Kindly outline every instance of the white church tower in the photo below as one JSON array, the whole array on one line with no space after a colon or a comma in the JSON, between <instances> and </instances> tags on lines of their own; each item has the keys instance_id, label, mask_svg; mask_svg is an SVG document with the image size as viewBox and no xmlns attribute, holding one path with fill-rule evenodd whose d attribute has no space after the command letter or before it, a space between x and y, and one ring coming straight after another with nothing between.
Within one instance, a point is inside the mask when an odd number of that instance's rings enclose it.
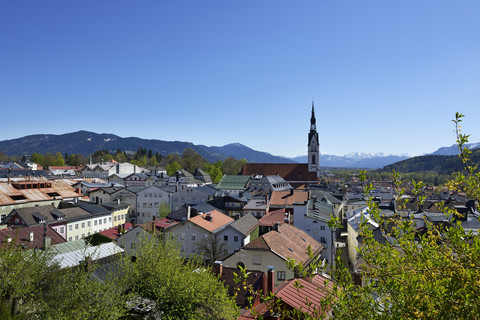
<instances>
[{"instance_id":1,"label":"white church tower","mask_svg":"<svg viewBox=\"0 0 480 320\"><path fill-rule=\"evenodd\" d=\"M308 172L317 172L317 177L319 174L320 165L319 162L319 141L318 134L316 130L316 122L314 110L314 104L312 100L312 109L310 131L308 137Z\"/></svg>"}]
</instances>

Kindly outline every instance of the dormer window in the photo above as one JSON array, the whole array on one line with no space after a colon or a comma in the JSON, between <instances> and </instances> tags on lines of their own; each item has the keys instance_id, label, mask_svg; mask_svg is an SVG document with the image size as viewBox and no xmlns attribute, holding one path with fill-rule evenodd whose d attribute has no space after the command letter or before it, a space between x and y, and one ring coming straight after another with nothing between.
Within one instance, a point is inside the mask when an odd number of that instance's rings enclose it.
<instances>
[{"instance_id":1,"label":"dormer window","mask_svg":"<svg viewBox=\"0 0 480 320\"><path fill-rule=\"evenodd\" d=\"M39 213L33 213L32 215L36 222L39 223L46 223L47 219L47 217Z\"/></svg>"},{"instance_id":2,"label":"dormer window","mask_svg":"<svg viewBox=\"0 0 480 320\"><path fill-rule=\"evenodd\" d=\"M62 213L58 211L52 211L51 213L53 217L57 220L63 220L65 218L65 214Z\"/></svg>"}]
</instances>

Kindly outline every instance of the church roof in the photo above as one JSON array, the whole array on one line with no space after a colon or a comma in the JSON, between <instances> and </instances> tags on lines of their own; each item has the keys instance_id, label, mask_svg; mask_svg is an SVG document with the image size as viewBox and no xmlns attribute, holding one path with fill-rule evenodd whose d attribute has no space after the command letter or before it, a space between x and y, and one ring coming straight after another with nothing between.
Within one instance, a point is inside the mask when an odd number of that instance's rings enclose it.
<instances>
[{"instance_id":1,"label":"church roof","mask_svg":"<svg viewBox=\"0 0 480 320\"><path fill-rule=\"evenodd\" d=\"M274 163L247 163L243 165L242 174L245 175L262 175L266 176L271 175L277 175L277 174L290 183L295 182L317 181L318 180L316 172L308 172L308 164L292 163L286 163L282 164Z\"/></svg>"}]
</instances>

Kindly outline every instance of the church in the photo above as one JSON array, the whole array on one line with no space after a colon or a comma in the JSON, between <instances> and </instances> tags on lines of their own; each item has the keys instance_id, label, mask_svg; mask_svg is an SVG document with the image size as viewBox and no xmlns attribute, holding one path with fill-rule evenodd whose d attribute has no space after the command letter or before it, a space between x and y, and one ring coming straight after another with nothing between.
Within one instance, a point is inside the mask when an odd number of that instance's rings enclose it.
<instances>
[{"instance_id":1,"label":"church","mask_svg":"<svg viewBox=\"0 0 480 320\"><path fill-rule=\"evenodd\" d=\"M313 100L310 122L310 130L308 134L308 163L246 163L243 168L241 174L244 175L279 175L295 188L317 183L320 173L319 140L316 128L316 120Z\"/></svg>"}]
</instances>

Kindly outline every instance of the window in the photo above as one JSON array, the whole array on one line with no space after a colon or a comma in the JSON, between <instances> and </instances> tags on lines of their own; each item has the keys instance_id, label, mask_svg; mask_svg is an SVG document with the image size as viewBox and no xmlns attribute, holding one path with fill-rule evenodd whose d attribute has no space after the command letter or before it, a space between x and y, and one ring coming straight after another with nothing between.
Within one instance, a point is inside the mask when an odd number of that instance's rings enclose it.
<instances>
[{"instance_id":1,"label":"window","mask_svg":"<svg viewBox=\"0 0 480 320\"><path fill-rule=\"evenodd\" d=\"M191 234L191 240L194 241L196 240L196 234Z\"/></svg>"},{"instance_id":2,"label":"window","mask_svg":"<svg viewBox=\"0 0 480 320\"><path fill-rule=\"evenodd\" d=\"M234 242L238 242L238 236L234 236Z\"/></svg>"},{"instance_id":3,"label":"window","mask_svg":"<svg viewBox=\"0 0 480 320\"><path fill-rule=\"evenodd\" d=\"M228 241L228 236L226 235L224 235L224 241Z\"/></svg>"},{"instance_id":4,"label":"window","mask_svg":"<svg viewBox=\"0 0 480 320\"><path fill-rule=\"evenodd\" d=\"M91 227L91 221L88 221L87 224L88 227Z\"/></svg>"},{"instance_id":5,"label":"window","mask_svg":"<svg viewBox=\"0 0 480 320\"><path fill-rule=\"evenodd\" d=\"M152 203L148 203L148 207L151 208L152 208Z\"/></svg>"},{"instance_id":6,"label":"window","mask_svg":"<svg viewBox=\"0 0 480 320\"><path fill-rule=\"evenodd\" d=\"M60 233L64 233L64 227L60 227Z\"/></svg>"},{"instance_id":7,"label":"window","mask_svg":"<svg viewBox=\"0 0 480 320\"><path fill-rule=\"evenodd\" d=\"M114 216L114 221L117 221L117 216Z\"/></svg>"},{"instance_id":8,"label":"window","mask_svg":"<svg viewBox=\"0 0 480 320\"><path fill-rule=\"evenodd\" d=\"M105 225L107 223L107 219L105 217L103 222L104 222Z\"/></svg>"},{"instance_id":9,"label":"window","mask_svg":"<svg viewBox=\"0 0 480 320\"><path fill-rule=\"evenodd\" d=\"M284 281L285 279L285 271L277 271L277 280L280 281Z\"/></svg>"},{"instance_id":10,"label":"window","mask_svg":"<svg viewBox=\"0 0 480 320\"><path fill-rule=\"evenodd\" d=\"M94 226L97 226L97 220L94 220Z\"/></svg>"},{"instance_id":11,"label":"window","mask_svg":"<svg viewBox=\"0 0 480 320\"><path fill-rule=\"evenodd\" d=\"M98 222L100 226L102 223L102 219L99 219Z\"/></svg>"},{"instance_id":12,"label":"window","mask_svg":"<svg viewBox=\"0 0 480 320\"><path fill-rule=\"evenodd\" d=\"M79 238L79 236L77 234L75 237L75 240L78 240Z\"/></svg>"},{"instance_id":13,"label":"window","mask_svg":"<svg viewBox=\"0 0 480 320\"><path fill-rule=\"evenodd\" d=\"M112 222L112 218L110 216L109 218L109 222Z\"/></svg>"},{"instance_id":14,"label":"window","mask_svg":"<svg viewBox=\"0 0 480 320\"><path fill-rule=\"evenodd\" d=\"M79 224L77 224L79 223L75 224L75 228L76 230L79 229Z\"/></svg>"},{"instance_id":15,"label":"window","mask_svg":"<svg viewBox=\"0 0 480 320\"><path fill-rule=\"evenodd\" d=\"M147 208L147 203L143 203L143 208Z\"/></svg>"},{"instance_id":16,"label":"window","mask_svg":"<svg viewBox=\"0 0 480 320\"><path fill-rule=\"evenodd\" d=\"M325 226L321 225L323 226L320 226L320 230L325 230Z\"/></svg>"},{"instance_id":17,"label":"window","mask_svg":"<svg viewBox=\"0 0 480 320\"><path fill-rule=\"evenodd\" d=\"M70 237L69 236L68 241L72 241L72 237Z\"/></svg>"},{"instance_id":18,"label":"window","mask_svg":"<svg viewBox=\"0 0 480 320\"><path fill-rule=\"evenodd\" d=\"M72 225L69 225L68 228L69 231L72 231Z\"/></svg>"},{"instance_id":19,"label":"window","mask_svg":"<svg viewBox=\"0 0 480 320\"><path fill-rule=\"evenodd\" d=\"M82 237L83 238L85 238L85 234L83 232Z\"/></svg>"},{"instance_id":20,"label":"window","mask_svg":"<svg viewBox=\"0 0 480 320\"><path fill-rule=\"evenodd\" d=\"M320 238L320 242L322 243L326 243L326 241L325 237L321 236Z\"/></svg>"},{"instance_id":21,"label":"window","mask_svg":"<svg viewBox=\"0 0 480 320\"><path fill-rule=\"evenodd\" d=\"M252 261L254 265L261 265L261 256L259 255L254 255L252 256L253 260L254 261Z\"/></svg>"},{"instance_id":22,"label":"window","mask_svg":"<svg viewBox=\"0 0 480 320\"><path fill-rule=\"evenodd\" d=\"M180 239L183 240L185 239L185 233L181 233L180 235Z\"/></svg>"},{"instance_id":23,"label":"window","mask_svg":"<svg viewBox=\"0 0 480 320\"><path fill-rule=\"evenodd\" d=\"M82 223L81 227L84 228L85 228L85 222L82 222Z\"/></svg>"}]
</instances>

